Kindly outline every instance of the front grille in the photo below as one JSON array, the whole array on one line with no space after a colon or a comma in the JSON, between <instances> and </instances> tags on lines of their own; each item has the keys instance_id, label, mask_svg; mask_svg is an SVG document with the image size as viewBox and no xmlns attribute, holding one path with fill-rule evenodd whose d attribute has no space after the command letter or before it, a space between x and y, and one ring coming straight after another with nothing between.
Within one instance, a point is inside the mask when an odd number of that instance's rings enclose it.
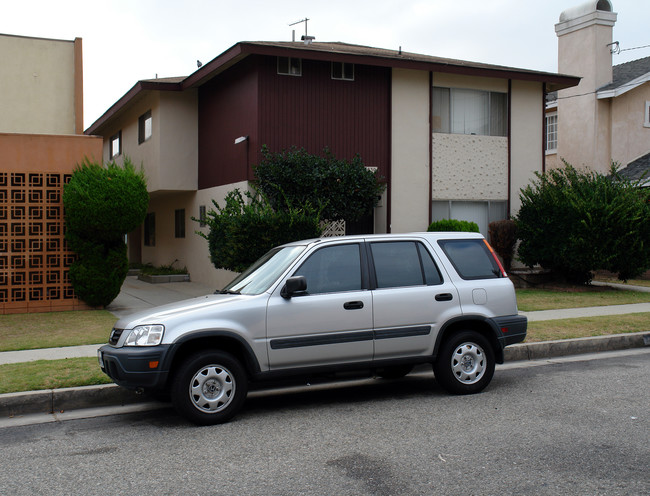
<instances>
[{"instance_id":1,"label":"front grille","mask_svg":"<svg viewBox=\"0 0 650 496\"><path fill-rule=\"evenodd\" d=\"M119 329L113 328L111 332L109 340L109 344L114 345L116 345L120 338L124 330L123 329Z\"/></svg>"}]
</instances>

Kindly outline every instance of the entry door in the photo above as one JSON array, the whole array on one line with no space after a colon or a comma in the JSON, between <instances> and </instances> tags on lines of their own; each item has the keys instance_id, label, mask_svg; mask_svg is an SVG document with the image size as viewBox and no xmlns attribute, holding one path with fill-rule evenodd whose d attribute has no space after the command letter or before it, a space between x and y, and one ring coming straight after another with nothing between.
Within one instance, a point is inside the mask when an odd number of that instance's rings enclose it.
<instances>
[{"instance_id":1,"label":"entry door","mask_svg":"<svg viewBox=\"0 0 650 496\"><path fill-rule=\"evenodd\" d=\"M269 300L267 315L267 346L271 370L293 367L334 364L372 360L373 350L372 294L362 286L360 245L356 243L327 246L314 251L291 276L303 275L308 283L306 292L287 299L282 297L279 288Z\"/></svg>"}]
</instances>

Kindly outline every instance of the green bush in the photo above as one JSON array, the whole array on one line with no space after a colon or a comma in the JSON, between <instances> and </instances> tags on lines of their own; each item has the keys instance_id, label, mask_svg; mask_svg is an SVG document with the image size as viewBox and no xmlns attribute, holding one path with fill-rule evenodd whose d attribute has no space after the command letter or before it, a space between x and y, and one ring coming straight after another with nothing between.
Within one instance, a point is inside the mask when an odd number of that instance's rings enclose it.
<instances>
[{"instance_id":1,"label":"green bush","mask_svg":"<svg viewBox=\"0 0 650 496\"><path fill-rule=\"evenodd\" d=\"M361 159L358 155L351 161L336 159L329 150L325 149L322 156L309 154L303 149L294 149L273 154L264 146L262 150L264 159L255 169L259 189L268 199L274 210L286 210L289 205L297 207L305 205L322 206L322 218L330 220L342 219L351 222L358 221L371 213L386 186L379 182L376 173L365 168Z\"/></svg>"},{"instance_id":2,"label":"green bush","mask_svg":"<svg viewBox=\"0 0 650 496\"><path fill-rule=\"evenodd\" d=\"M106 306L116 298L128 271L127 246L121 241L112 245L97 244L91 249L87 248L85 251L78 253L78 258L71 266L69 270L69 277L77 296L91 307Z\"/></svg>"},{"instance_id":3,"label":"green bush","mask_svg":"<svg viewBox=\"0 0 650 496\"><path fill-rule=\"evenodd\" d=\"M100 241L111 241L135 229L142 223L148 207L149 198L143 172L137 172L130 160L126 157L123 168L112 162L103 167L86 159L76 168L69 183L65 186L63 199L66 210L66 228L82 238Z\"/></svg>"},{"instance_id":4,"label":"green bush","mask_svg":"<svg viewBox=\"0 0 650 496\"><path fill-rule=\"evenodd\" d=\"M125 235L143 222L146 212L149 198L143 173L136 170L127 158L123 168L112 162L103 167L97 163L92 163L86 158L74 171L70 181L64 188L63 200L65 209L66 237L69 248L77 254L77 260L71 265L69 273L70 280L77 296L91 306L106 306L117 296L128 271L127 249L124 240Z\"/></svg>"},{"instance_id":5,"label":"green bush","mask_svg":"<svg viewBox=\"0 0 650 496\"><path fill-rule=\"evenodd\" d=\"M435 221L430 224L427 230L429 232L480 232L477 223L468 221L452 219L441 219L443 220Z\"/></svg>"},{"instance_id":6,"label":"green bush","mask_svg":"<svg viewBox=\"0 0 650 496\"><path fill-rule=\"evenodd\" d=\"M215 267L241 272L263 255L272 247L293 241L319 237L321 233L319 211L308 204L296 209L287 204L284 210L275 210L261 193L254 195L248 192L244 195L237 189L226 195L224 207L220 207L217 202L213 201L215 209L208 212L206 222L209 228L208 234L198 233L208 240L210 258Z\"/></svg>"},{"instance_id":7,"label":"green bush","mask_svg":"<svg viewBox=\"0 0 650 496\"><path fill-rule=\"evenodd\" d=\"M515 220L501 220L489 223L489 232L488 232L490 244L503 261L504 267L507 271L510 270L516 244L517 240L517 228Z\"/></svg>"},{"instance_id":8,"label":"green bush","mask_svg":"<svg viewBox=\"0 0 650 496\"><path fill-rule=\"evenodd\" d=\"M640 183L628 180L620 176L612 164L610 177L594 172L579 171L565 163L565 167L537 175L537 180L522 190L520 196L522 205L516 219L521 244L518 253L520 259L530 267L538 264L563 276L571 282L584 283L591 279L592 271L602 269L617 273L619 278L623 280L637 276L650 267L650 190L639 187Z\"/></svg>"}]
</instances>

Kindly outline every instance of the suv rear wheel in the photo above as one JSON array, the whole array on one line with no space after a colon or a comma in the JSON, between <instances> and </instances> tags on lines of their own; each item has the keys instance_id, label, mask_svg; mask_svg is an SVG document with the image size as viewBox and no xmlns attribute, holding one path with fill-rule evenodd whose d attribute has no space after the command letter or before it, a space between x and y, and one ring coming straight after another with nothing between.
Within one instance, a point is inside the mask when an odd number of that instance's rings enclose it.
<instances>
[{"instance_id":1,"label":"suv rear wheel","mask_svg":"<svg viewBox=\"0 0 650 496\"><path fill-rule=\"evenodd\" d=\"M452 394L473 394L482 391L490 382L494 374L495 362L494 353L491 346L485 337L474 331L462 331L451 336L443 342L436 360L433 366L436 379L443 388Z\"/></svg>"},{"instance_id":2,"label":"suv rear wheel","mask_svg":"<svg viewBox=\"0 0 650 496\"><path fill-rule=\"evenodd\" d=\"M179 413L198 425L211 425L225 422L231 419L242 407L247 394L248 385L245 372L239 361L229 354L224 352L214 350L200 352L190 356L178 369L171 386L171 395L173 404Z\"/></svg>"}]
</instances>

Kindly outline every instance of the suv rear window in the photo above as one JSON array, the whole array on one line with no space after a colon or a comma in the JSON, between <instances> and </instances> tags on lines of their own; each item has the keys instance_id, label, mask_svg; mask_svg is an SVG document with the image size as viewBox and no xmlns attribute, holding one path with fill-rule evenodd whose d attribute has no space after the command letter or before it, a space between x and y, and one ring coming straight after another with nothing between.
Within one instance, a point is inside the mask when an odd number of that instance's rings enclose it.
<instances>
[{"instance_id":1,"label":"suv rear window","mask_svg":"<svg viewBox=\"0 0 650 496\"><path fill-rule=\"evenodd\" d=\"M468 239L464 240L442 240L438 242L460 276L466 280L498 278L502 276L498 265L490 252L483 239Z\"/></svg>"}]
</instances>

